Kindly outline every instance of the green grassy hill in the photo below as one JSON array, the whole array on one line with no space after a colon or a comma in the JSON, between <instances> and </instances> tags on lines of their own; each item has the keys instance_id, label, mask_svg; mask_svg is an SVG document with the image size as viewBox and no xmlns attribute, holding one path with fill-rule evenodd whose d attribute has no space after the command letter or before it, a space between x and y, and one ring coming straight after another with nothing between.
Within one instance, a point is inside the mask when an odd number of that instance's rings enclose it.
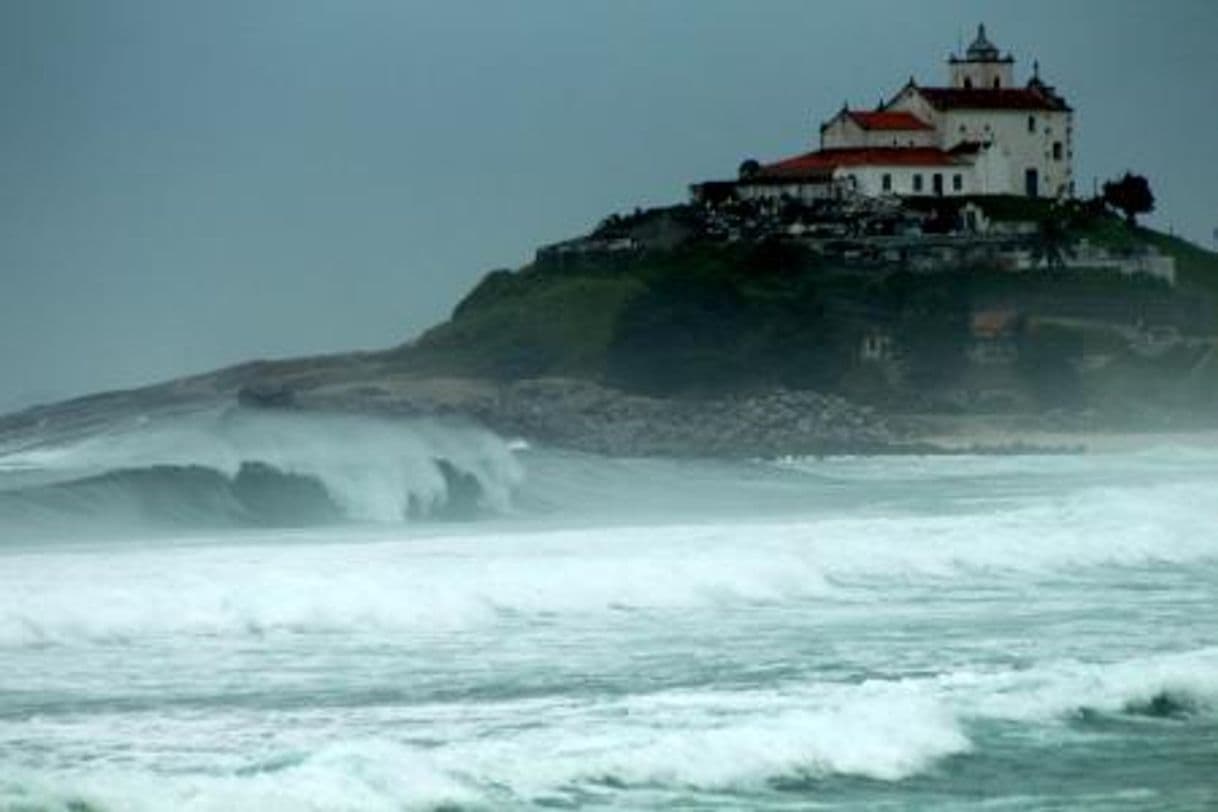
<instances>
[{"instance_id":1,"label":"green grassy hill","mask_svg":"<svg viewBox=\"0 0 1218 812\"><path fill-rule=\"evenodd\" d=\"M643 255L623 267L574 269L530 266L516 272L498 271L489 274L457 307L451 320L425 333L419 340L396 351L399 362L424 372L483 376L505 379L550 375L587 377L640 390L662 392L723 389L750 384L810 384L834 360L824 352L833 343L823 309L824 292L832 285L805 251L781 246L701 246Z\"/></svg>"},{"instance_id":2,"label":"green grassy hill","mask_svg":"<svg viewBox=\"0 0 1218 812\"><path fill-rule=\"evenodd\" d=\"M527 269L516 273L497 271L485 278L459 305L451 320L428 331L415 344L397 352L412 367L425 372L505 379L555 375L596 378L603 372L604 360L621 309L644 290L644 284L628 274L615 278L540 274Z\"/></svg>"},{"instance_id":3,"label":"green grassy hill","mask_svg":"<svg viewBox=\"0 0 1218 812\"><path fill-rule=\"evenodd\" d=\"M506 380L544 376L582 377L640 392L670 395L717 393L779 386L839 391L907 405L948 390L967 364L970 313L984 301L1077 301L1127 320L1126 309L1169 314L1218 300L1218 254L1148 229L1131 227L1109 214L1075 215L1069 222L1069 239L1086 238L1096 244L1128 251L1150 245L1176 258L1179 284L1175 291L1151 280L1127 279L1107 272L1040 271L1017 274L990 268L927 274L900 271L835 267L793 243L692 243L669 250L644 252L606 262L535 263L517 271L498 270L487 275L457 306L451 319L390 354L394 366L422 374L460 375ZM863 334L878 330L891 335L903 349L904 379L900 387L880 386L861 372L858 351ZM1054 351L1026 344L1027 355L1041 361L1019 367L1030 391L1050 401L1070 387L1061 384L1062 371L1047 361ZM1217 363L1199 367L1197 355L1166 361L1130 361L1142 375L1146 370L1218 380ZM1086 332L1064 337L1054 346L1076 355L1096 342L1094 324ZM1041 217L1050 209L1012 202L1011 218Z\"/></svg>"}]
</instances>

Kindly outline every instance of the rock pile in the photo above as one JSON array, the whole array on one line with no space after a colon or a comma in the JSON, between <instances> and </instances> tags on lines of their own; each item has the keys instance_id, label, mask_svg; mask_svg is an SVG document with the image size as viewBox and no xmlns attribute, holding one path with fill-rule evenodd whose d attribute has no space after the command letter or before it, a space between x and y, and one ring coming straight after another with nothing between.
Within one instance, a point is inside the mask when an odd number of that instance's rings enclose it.
<instances>
[{"instance_id":1,"label":"rock pile","mask_svg":"<svg viewBox=\"0 0 1218 812\"><path fill-rule=\"evenodd\" d=\"M805 391L774 390L763 393L704 399L660 398L631 394L582 379L549 378L497 384L449 379L418 380L409 385L390 388L364 386L306 394L295 401L300 408L414 417L456 418L477 422L506 437L519 437L542 444L613 456L671 456L768 457L790 455L876 453L893 449L894 433L883 418L869 408L858 406L840 397Z\"/></svg>"},{"instance_id":2,"label":"rock pile","mask_svg":"<svg viewBox=\"0 0 1218 812\"><path fill-rule=\"evenodd\" d=\"M524 381L505 386L494 401L480 401L471 416L498 432L576 450L619 456L773 456L826 453L874 453L892 444L893 436L883 420L868 408L859 407L839 397L804 391L773 391L763 394L694 400L657 398L632 395L588 382L561 379Z\"/></svg>"}]
</instances>

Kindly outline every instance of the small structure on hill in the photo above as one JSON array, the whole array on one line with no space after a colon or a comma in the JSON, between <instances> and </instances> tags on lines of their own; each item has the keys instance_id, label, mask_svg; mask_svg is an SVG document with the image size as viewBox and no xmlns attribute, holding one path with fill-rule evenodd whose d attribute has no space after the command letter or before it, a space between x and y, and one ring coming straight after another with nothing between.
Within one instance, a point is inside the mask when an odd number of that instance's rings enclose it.
<instances>
[{"instance_id":1,"label":"small structure on hill","mask_svg":"<svg viewBox=\"0 0 1218 812\"><path fill-rule=\"evenodd\" d=\"M1037 64L1027 82L1016 84L1015 58L997 49L981 25L968 49L947 59L947 85L924 87L912 79L875 109L859 110L846 105L819 128L817 150L773 162L743 161L734 180L712 180L692 185L692 203L607 218L589 235L538 249L537 260L550 267L597 267L603 270L633 262L638 254L686 245L775 241L797 243L838 268L871 271L897 268L927 273L985 267L1008 270L1105 271L1175 283L1175 259L1147 245L1121 246L1098 238L1090 243L1070 223L1095 217L1074 195L1074 109L1041 75ZM862 355L883 354L878 347L870 347Z\"/></svg>"},{"instance_id":2,"label":"small structure on hill","mask_svg":"<svg viewBox=\"0 0 1218 812\"><path fill-rule=\"evenodd\" d=\"M1016 85L1014 57L1002 53L988 38L983 24L965 54L948 57L949 86L921 86L912 78L888 100L871 110L851 109L848 104L820 127L818 150L768 164L746 160L735 181L701 183L691 187L695 203L729 195L741 200L784 198L805 202L854 196L935 197L993 195L1024 195L1035 198L1062 198L1074 195L1073 109L1053 87L1042 80L1038 64L1026 84Z\"/></svg>"}]
</instances>

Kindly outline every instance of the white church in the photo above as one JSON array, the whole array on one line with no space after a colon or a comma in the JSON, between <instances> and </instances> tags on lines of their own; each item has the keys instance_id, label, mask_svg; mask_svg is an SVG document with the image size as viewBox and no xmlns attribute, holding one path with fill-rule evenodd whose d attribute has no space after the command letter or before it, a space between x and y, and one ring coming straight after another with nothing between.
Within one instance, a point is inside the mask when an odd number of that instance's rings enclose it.
<instances>
[{"instance_id":1,"label":"white church","mask_svg":"<svg viewBox=\"0 0 1218 812\"><path fill-rule=\"evenodd\" d=\"M948 58L949 86L923 87L912 78L890 99L871 111L844 108L819 128L819 150L770 164L746 161L732 191L741 199L788 197L806 201L855 195L870 197L1013 195L1046 198L1073 196L1073 110L1061 96L1040 78L1038 65L1026 85L1015 84L1015 58L1000 51L988 38L983 24L966 52Z\"/></svg>"}]
</instances>

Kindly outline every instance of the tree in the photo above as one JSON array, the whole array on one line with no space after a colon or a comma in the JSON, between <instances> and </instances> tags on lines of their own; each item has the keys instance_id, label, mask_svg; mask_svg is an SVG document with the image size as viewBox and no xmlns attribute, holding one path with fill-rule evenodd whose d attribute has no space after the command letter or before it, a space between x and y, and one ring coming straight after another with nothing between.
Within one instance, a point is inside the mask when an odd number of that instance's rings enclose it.
<instances>
[{"instance_id":1,"label":"tree","mask_svg":"<svg viewBox=\"0 0 1218 812\"><path fill-rule=\"evenodd\" d=\"M761 171L761 165L757 160L749 158L743 161L740 165L738 171L738 175L741 180L747 180L756 177Z\"/></svg>"},{"instance_id":2,"label":"tree","mask_svg":"<svg viewBox=\"0 0 1218 812\"><path fill-rule=\"evenodd\" d=\"M1118 180L1106 182L1103 187L1103 199L1109 205L1122 212L1130 225L1136 225L1136 216L1154 211L1154 198L1147 180L1144 176L1127 173Z\"/></svg>"}]
</instances>

